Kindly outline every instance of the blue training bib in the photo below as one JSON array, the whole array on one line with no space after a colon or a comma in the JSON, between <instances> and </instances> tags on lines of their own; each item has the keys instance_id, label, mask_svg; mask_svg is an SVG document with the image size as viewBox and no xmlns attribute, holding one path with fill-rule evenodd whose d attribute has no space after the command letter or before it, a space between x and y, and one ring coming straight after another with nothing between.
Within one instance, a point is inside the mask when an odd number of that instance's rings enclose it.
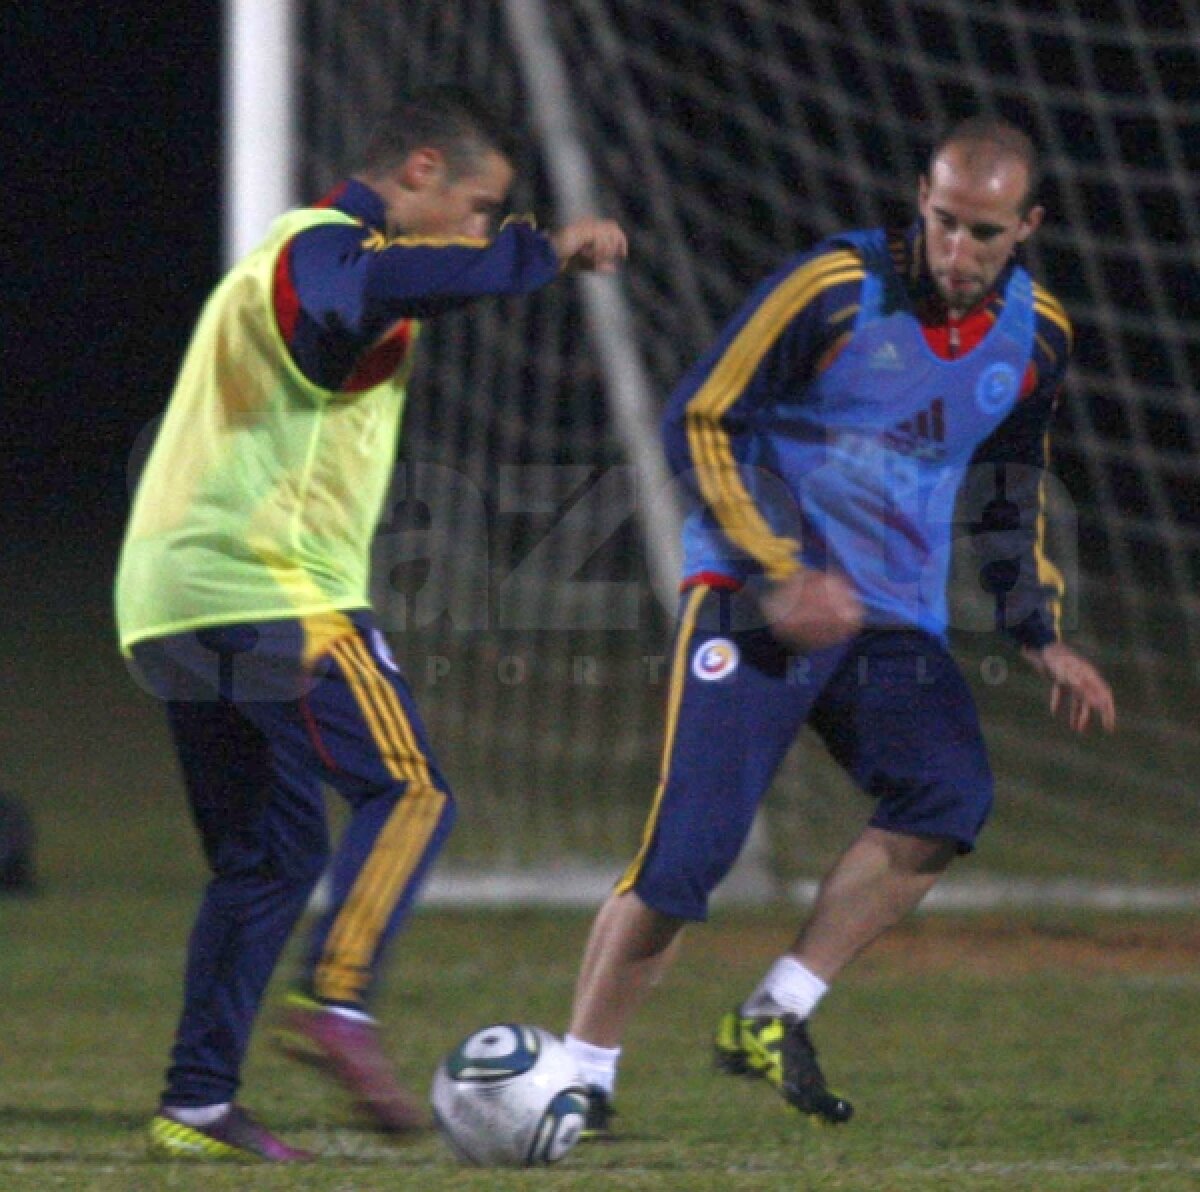
<instances>
[{"instance_id":1,"label":"blue training bib","mask_svg":"<svg viewBox=\"0 0 1200 1192\"><path fill-rule=\"evenodd\" d=\"M781 393L762 425L752 461L751 491L774 531L802 542L802 562L813 567L837 566L856 584L870 627L916 627L944 637L947 619L946 597L956 496L975 450L1009 414L1016 402L1033 351L1035 320L1032 279L1018 266L1008 280L1002 314L980 344L956 360L941 359L928 345L892 261L884 230L842 234L832 242L860 252L867 270L851 339L831 367L795 394ZM713 522L700 511L690 516L684 535L688 571L719 570L747 577L746 560L736 558Z\"/></svg>"}]
</instances>

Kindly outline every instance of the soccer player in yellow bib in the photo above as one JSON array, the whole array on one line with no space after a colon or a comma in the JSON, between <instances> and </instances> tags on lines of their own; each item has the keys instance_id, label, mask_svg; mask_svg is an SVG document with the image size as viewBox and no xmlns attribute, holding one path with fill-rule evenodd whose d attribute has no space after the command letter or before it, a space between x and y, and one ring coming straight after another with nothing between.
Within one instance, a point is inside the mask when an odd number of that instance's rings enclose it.
<instances>
[{"instance_id":1,"label":"soccer player in yellow bib","mask_svg":"<svg viewBox=\"0 0 1200 1192\"><path fill-rule=\"evenodd\" d=\"M367 1004L383 951L400 927L453 821L453 802L405 680L391 660L368 603L369 549L391 475L419 321L487 296L530 293L569 269L613 271L626 254L625 234L613 220L583 217L548 235L522 220L495 226L514 176L510 135L480 97L462 88L442 85L413 94L382 121L354 174L317 205L286 213L217 287L202 312L134 500L115 583L120 644L139 680L162 699L211 875L189 942L183 1007L160 1107L151 1124L152 1148L166 1156L287 1161L310 1157L274 1137L236 1102L244 1053L267 983L319 877L329 868L333 898L312 936L302 985L291 998L281 1042L341 1080L380 1127L400 1133L425 1126L425 1109L395 1080ZM337 788L353 811L335 851L331 849L321 785Z\"/></svg>"}]
</instances>

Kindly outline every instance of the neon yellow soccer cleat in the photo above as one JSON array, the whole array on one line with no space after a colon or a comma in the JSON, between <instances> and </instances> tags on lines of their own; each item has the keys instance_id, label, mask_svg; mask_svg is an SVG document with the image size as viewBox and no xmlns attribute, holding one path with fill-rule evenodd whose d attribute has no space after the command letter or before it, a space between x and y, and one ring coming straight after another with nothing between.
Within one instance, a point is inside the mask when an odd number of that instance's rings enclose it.
<instances>
[{"instance_id":1,"label":"neon yellow soccer cleat","mask_svg":"<svg viewBox=\"0 0 1200 1192\"><path fill-rule=\"evenodd\" d=\"M818 1063L815 1049L809 1037L805 1021L791 1015L750 1017L736 1009L721 1016L714 1039L715 1061L719 1070L732 1074L763 1078L779 1091L788 1104L822 1122L837 1124L849 1121L854 1111L851 1103L830 1092Z\"/></svg>"},{"instance_id":2,"label":"neon yellow soccer cleat","mask_svg":"<svg viewBox=\"0 0 1200 1192\"><path fill-rule=\"evenodd\" d=\"M315 1157L310 1153L287 1145L273 1135L245 1111L235 1104L213 1123L203 1126L190 1126L176 1119L169 1108L161 1108L150 1123L149 1142L151 1154L160 1158L205 1161L219 1160L285 1162L309 1161Z\"/></svg>"}]
</instances>

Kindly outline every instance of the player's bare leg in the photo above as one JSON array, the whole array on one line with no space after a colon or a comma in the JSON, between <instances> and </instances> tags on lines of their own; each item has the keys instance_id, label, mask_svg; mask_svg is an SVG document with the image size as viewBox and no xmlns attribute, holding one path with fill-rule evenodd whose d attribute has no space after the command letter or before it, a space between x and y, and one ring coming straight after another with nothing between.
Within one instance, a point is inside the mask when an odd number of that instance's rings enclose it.
<instances>
[{"instance_id":1,"label":"player's bare leg","mask_svg":"<svg viewBox=\"0 0 1200 1192\"><path fill-rule=\"evenodd\" d=\"M588 1108L582 1138L603 1140L611 1137L612 1099L623 1031L648 994L665 973L674 956L685 920L666 916L650 908L633 892L611 894L595 918L580 969L566 1044L579 1065L588 1087Z\"/></svg>"},{"instance_id":2,"label":"player's bare leg","mask_svg":"<svg viewBox=\"0 0 1200 1192\"><path fill-rule=\"evenodd\" d=\"M748 1000L722 1017L714 1041L717 1068L732 1074L765 1078L794 1107L819 1122L834 1124L848 1122L855 1112L851 1103L829 1089L808 1032L807 1019L833 979L856 955L918 904L957 853L954 842L892 833L869 827L849 847L821 883L813 913L797 937L790 952L779 959Z\"/></svg>"},{"instance_id":3,"label":"player's bare leg","mask_svg":"<svg viewBox=\"0 0 1200 1192\"><path fill-rule=\"evenodd\" d=\"M586 947L576 987L569 1033L598 1047L618 1048L626 1026L651 990L661 979L673 958L684 921L664 915L647 906L634 892L611 894L596 916Z\"/></svg>"},{"instance_id":4,"label":"player's bare leg","mask_svg":"<svg viewBox=\"0 0 1200 1192\"><path fill-rule=\"evenodd\" d=\"M956 856L956 846L952 841L906 835L868 827L848 848L820 884L814 911L794 942L789 954L824 981L829 982L860 952L918 905Z\"/></svg>"}]
</instances>

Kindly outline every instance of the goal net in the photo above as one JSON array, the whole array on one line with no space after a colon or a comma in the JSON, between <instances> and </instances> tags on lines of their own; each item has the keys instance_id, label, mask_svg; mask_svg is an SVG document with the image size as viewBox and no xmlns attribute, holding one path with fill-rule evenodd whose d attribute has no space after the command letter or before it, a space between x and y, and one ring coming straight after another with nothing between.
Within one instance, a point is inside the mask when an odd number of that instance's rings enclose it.
<instances>
[{"instance_id":1,"label":"goal net","mask_svg":"<svg viewBox=\"0 0 1200 1192\"><path fill-rule=\"evenodd\" d=\"M982 865L1013 874L1190 881L1197 853L1167 848L1195 830L1200 586L1200 310L1195 269L1200 230L1199 12L1189 0L843 0L835 6L808 0L295 0L299 195L315 197L333 182L393 89L452 79L475 85L530 138L513 205L554 223L581 195L622 220L631 234L631 262L605 298L621 319L617 359L584 287L574 282L430 323L423 341L390 516L378 543L376 598L464 806L458 859L486 865L620 863L636 844L656 777L672 605L650 563L674 547L644 515L669 496L651 490L613 404L622 366L642 375L645 425L653 426L666 394L755 282L791 253L840 228L906 221L934 134L951 118L976 110L1018 117L1045 151L1047 220L1030 253L1031 269L1062 299L1075 323L1077 355L1056 432L1049 543L1073 590L1066 610L1071 638L1105 667L1117 686L1121 727L1116 738L1078 741L1044 714L1044 695L972 602L971 560L960 561L955 641L984 708L998 779L999 809ZM866 813L818 751L802 744L771 795L763 835L773 874L783 882L814 872Z\"/></svg>"}]
</instances>

